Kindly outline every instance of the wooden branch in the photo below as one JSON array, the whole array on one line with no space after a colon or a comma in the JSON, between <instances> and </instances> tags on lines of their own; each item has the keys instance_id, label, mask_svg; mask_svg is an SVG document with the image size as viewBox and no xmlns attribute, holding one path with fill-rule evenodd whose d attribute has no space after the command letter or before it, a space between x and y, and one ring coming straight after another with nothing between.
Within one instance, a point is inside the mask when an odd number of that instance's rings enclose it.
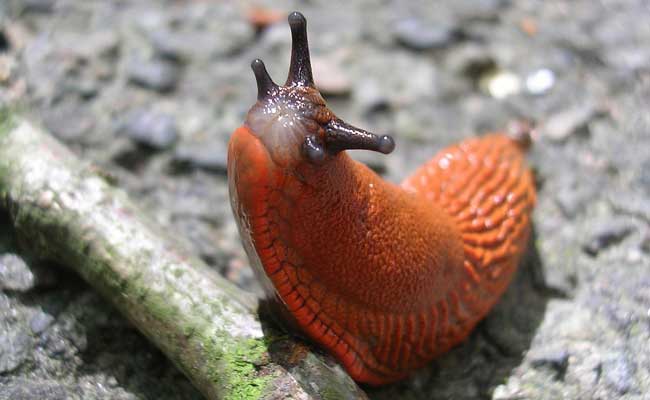
<instances>
[{"instance_id":1,"label":"wooden branch","mask_svg":"<svg viewBox=\"0 0 650 400\"><path fill-rule=\"evenodd\" d=\"M282 398L311 399L347 399L366 398L364 394L342 369L328 357L313 353L305 346L261 323L256 314L257 302L186 251L160 227L135 206L121 190L111 186L87 164L83 162L52 137L25 119L0 108L0 207L7 210L21 242L32 255L70 266L112 303L153 343L162 350L208 399L277 399Z\"/></svg>"}]
</instances>

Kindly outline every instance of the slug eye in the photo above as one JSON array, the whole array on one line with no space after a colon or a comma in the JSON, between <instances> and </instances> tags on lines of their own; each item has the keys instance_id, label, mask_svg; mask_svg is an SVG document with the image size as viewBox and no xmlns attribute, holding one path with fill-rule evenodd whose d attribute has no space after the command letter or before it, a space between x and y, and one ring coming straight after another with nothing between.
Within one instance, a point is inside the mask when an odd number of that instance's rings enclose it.
<instances>
[{"instance_id":1,"label":"slug eye","mask_svg":"<svg viewBox=\"0 0 650 400\"><path fill-rule=\"evenodd\" d=\"M310 162L315 164L319 164L323 162L325 157L325 149L318 142L314 135L310 135L305 138L303 145L303 152Z\"/></svg>"},{"instance_id":2,"label":"slug eye","mask_svg":"<svg viewBox=\"0 0 650 400\"><path fill-rule=\"evenodd\" d=\"M323 162L327 155L334 155L342 151L357 149L375 151L387 154L395 149L395 141L388 135L380 136L353 126L339 119L325 106L322 98L315 87L312 74L305 17L300 12L292 12L288 17L292 38L291 62L287 79L284 87L274 83L260 58L253 60L251 66L257 83L258 93L258 103L252 108L247 121L257 133L267 132L259 136L273 154L285 154L295 152L312 163L319 164ZM277 147L289 146L294 149L282 149ZM303 128L300 131L293 128L298 126ZM280 121L285 121L276 129Z\"/></svg>"}]
</instances>

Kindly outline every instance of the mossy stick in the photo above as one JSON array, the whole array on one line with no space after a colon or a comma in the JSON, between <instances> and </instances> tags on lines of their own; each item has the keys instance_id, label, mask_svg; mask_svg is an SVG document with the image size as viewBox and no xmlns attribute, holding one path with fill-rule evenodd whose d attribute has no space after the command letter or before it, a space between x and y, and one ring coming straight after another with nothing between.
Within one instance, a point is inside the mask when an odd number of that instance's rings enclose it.
<instances>
[{"instance_id":1,"label":"mossy stick","mask_svg":"<svg viewBox=\"0 0 650 400\"><path fill-rule=\"evenodd\" d=\"M257 301L227 281L187 251L133 203L123 191L108 184L95 170L35 124L5 109L0 111L0 207L7 211L22 244L32 256L55 261L73 269L115 306L146 336L172 360L208 399L273 399L277 398L324 399L366 398L364 394L341 368L327 357L314 353L288 336L268 328L257 318Z\"/></svg>"}]
</instances>

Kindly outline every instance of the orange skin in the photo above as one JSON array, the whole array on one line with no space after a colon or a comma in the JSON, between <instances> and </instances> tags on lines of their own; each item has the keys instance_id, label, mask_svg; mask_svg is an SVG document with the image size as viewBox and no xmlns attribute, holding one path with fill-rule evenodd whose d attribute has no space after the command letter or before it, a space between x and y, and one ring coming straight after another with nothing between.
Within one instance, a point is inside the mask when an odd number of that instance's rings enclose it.
<instances>
[{"instance_id":1,"label":"orange skin","mask_svg":"<svg viewBox=\"0 0 650 400\"><path fill-rule=\"evenodd\" d=\"M296 151L279 160L273 150L247 122L232 134L228 152L228 173L232 205L248 255L266 289L285 310L284 317L305 336L329 351L356 381L377 385L396 382L464 340L505 291L525 249L530 230L530 216L535 200L534 180L524 161L524 144L503 134L495 134L469 139L443 150L399 185L386 182L364 165L353 160L343 151L330 152L320 162L311 162ZM315 90L298 85L319 108L322 100ZM317 122L322 123L332 117L328 112L317 114Z\"/></svg>"},{"instance_id":2,"label":"orange skin","mask_svg":"<svg viewBox=\"0 0 650 400\"><path fill-rule=\"evenodd\" d=\"M327 349L340 361L355 380L372 384L384 384L398 380L465 339L503 293L511 279L526 244L530 228L530 215L535 199L532 176L524 164L523 153L517 143L502 134L467 140L444 150L398 186L384 181L364 165L352 160L343 151L325 166L315 166L303 161L294 172L277 167L260 141L244 126L236 130L230 141L228 170L236 206L235 212L242 222L242 234L253 247L265 272L281 300L305 335Z\"/></svg>"}]
</instances>

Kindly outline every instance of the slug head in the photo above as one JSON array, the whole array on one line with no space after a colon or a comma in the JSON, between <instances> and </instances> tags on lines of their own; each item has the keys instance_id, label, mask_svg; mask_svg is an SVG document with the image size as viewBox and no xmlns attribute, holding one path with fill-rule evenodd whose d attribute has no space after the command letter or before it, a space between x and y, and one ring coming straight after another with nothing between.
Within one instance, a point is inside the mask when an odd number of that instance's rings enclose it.
<instances>
[{"instance_id":1,"label":"slug head","mask_svg":"<svg viewBox=\"0 0 650 400\"><path fill-rule=\"evenodd\" d=\"M292 45L291 62L288 77L283 87L273 82L261 60L256 58L251 65L258 85L258 100L248 113L246 124L264 145L275 163L284 166L304 160L314 164L320 164L344 150L359 149L375 151L387 154L394 150L395 144L390 135L379 136L348 124L336 117L326 105L324 100L314 85L309 54L305 17L300 12L292 12L288 18L292 36Z\"/></svg>"}]
</instances>

